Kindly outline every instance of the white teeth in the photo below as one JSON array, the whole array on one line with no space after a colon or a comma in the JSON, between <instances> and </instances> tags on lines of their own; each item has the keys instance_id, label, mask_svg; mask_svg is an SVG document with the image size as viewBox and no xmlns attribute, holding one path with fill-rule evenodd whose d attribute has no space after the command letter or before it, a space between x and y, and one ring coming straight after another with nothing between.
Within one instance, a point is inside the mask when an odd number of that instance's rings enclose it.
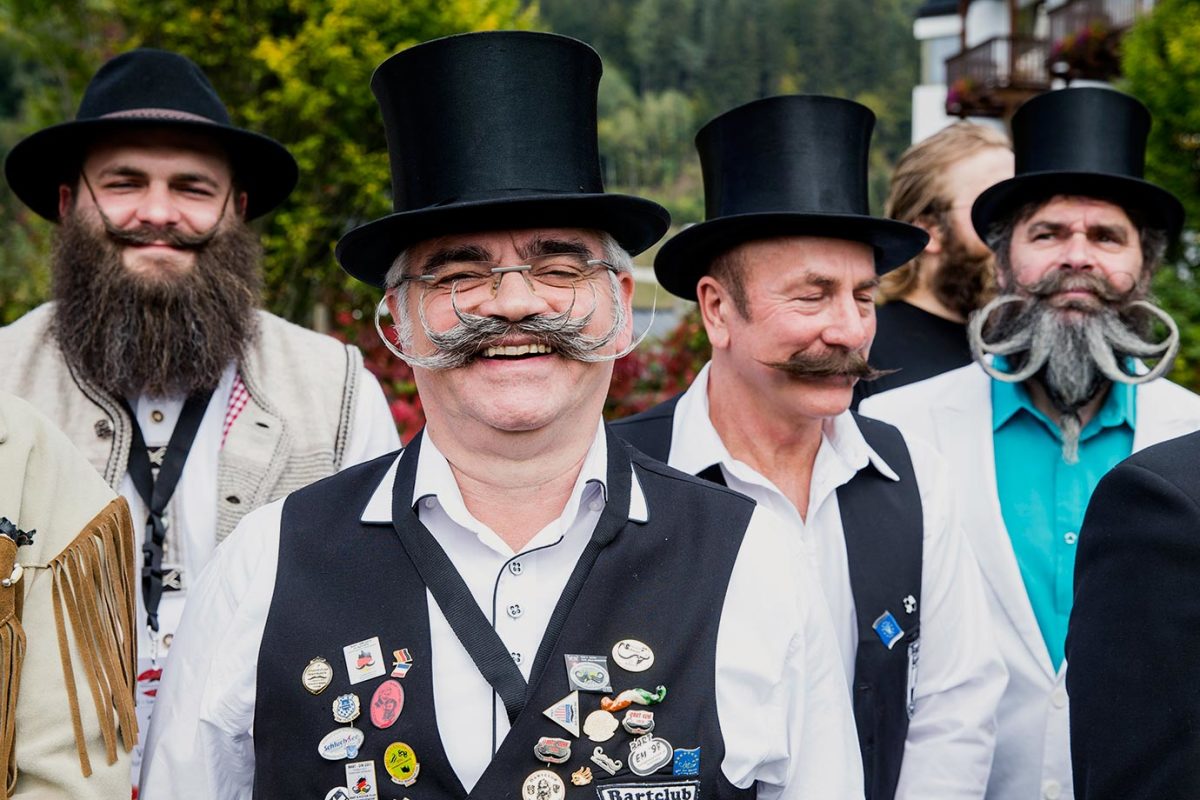
<instances>
[{"instance_id":1,"label":"white teeth","mask_svg":"<svg viewBox=\"0 0 1200 800\"><path fill-rule=\"evenodd\" d=\"M517 356L529 354L546 354L553 351L548 345L542 344L521 344L523 345L491 346L485 349L484 354L487 357L504 356Z\"/></svg>"}]
</instances>

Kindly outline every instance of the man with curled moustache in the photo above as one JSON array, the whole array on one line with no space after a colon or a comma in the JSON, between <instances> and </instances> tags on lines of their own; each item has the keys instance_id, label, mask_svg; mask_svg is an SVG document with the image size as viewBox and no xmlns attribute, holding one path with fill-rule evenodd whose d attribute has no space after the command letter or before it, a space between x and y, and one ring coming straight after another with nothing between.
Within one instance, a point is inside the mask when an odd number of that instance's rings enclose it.
<instances>
[{"instance_id":1,"label":"man with curled moustache","mask_svg":"<svg viewBox=\"0 0 1200 800\"><path fill-rule=\"evenodd\" d=\"M336 252L349 273L381 289L398 331L394 352L413 366L428 425L405 449L313 485L247 516L202 578L175 644L149 741L143 784L147 795L179 798L401 796L430 798L507 797L845 798L863 796L847 690L816 578L777 559L785 540L779 520L740 495L692 479L632 451L606 429L600 417L614 360L633 348L631 255L650 247L669 226L666 210L641 198L602 192L594 109L602 64L593 50L572 38L533 32L489 32L449 37L412 47L384 61L372 80L388 136L395 213L347 233ZM584 659L608 678L581 685L571 663Z\"/></svg>"},{"instance_id":2,"label":"man with curled moustache","mask_svg":"<svg viewBox=\"0 0 1200 800\"><path fill-rule=\"evenodd\" d=\"M889 421L937 445L957 476L965 524L988 584L993 624L1011 676L998 713L998 742L988 798L1072 797L1064 643L1071 606L1075 550L1089 497L1103 474L1132 452L1200 428L1200 398L1162 378L1178 350L1178 330L1167 315L1147 300L1149 283L1169 241L1182 228L1183 208L1173 195L1142 179L1145 141L1152 120L1137 100L1109 89L1081 88L1051 92L1028 101L1013 118L1016 176L985 191L973 206L973 224L996 253L1000 294L970 319L969 331L976 364L865 400L861 412ZM1151 333L1157 321L1168 331L1160 342ZM1141 359L1157 360L1148 370Z\"/></svg>"},{"instance_id":3,"label":"man with curled moustache","mask_svg":"<svg viewBox=\"0 0 1200 800\"><path fill-rule=\"evenodd\" d=\"M866 361L875 336L875 293L882 275L911 260L930 238L916 225L869 215L867 180L873 113L860 103L826 96L790 95L757 100L726 112L705 125L695 137L705 176L706 221L681 231L660 250L654 264L660 283L677 296L697 301L713 349L712 358L685 393L613 427L642 451L672 466L744 493L785 520L787 547L778 557L803 573L815 563L834 622L843 671L850 686L864 768L866 796L871 800L967 800L982 797L995 743L994 713L1005 684L1004 666L990 633L980 573L957 521L946 466L930 446L848 410L856 383L878 376Z\"/></svg>"}]
</instances>

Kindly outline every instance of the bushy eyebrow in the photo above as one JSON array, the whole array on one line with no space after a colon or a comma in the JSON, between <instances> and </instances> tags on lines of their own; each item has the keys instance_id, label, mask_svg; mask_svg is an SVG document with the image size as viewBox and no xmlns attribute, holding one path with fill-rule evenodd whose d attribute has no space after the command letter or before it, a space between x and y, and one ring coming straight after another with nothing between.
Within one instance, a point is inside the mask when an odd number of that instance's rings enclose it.
<instances>
[{"instance_id":1,"label":"bushy eyebrow","mask_svg":"<svg viewBox=\"0 0 1200 800\"><path fill-rule=\"evenodd\" d=\"M835 290L842 285L842 281L834 277L812 272L805 272L793 286L803 286L817 288L827 292ZM863 291L877 288L880 282L878 276L873 277L855 284L854 291Z\"/></svg>"},{"instance_id":2,"label":"bushy eyebrow","mask_svg":"<svg viewBox=\"0 0 1200 800\"><path fill-rule=\"evenodd\" d=\"M128 165L115 165L100 170L97 178L112 177L122 177L144 179L148 178L148 173L144 171ZM174 182L195 183L202 183L218 189L219 183L212 177L203 173L187 172L170 175L170 180Z\"/></svg>"},{"instance_id":3,"label":"bushy eyebrow","mask_svg":"<svg viewBox=\"0 0 1200 800\"><path fill-rule=\"evenodd\" d=\"M522 258L530 258L542 255L555 254L574 254L590 258L593 254L588 246L581 239L563 239L535 237L517 250Z\"/></svg>"},{"instance_id":4,"label":"bushy eyebrow","mask_svg":"<svg viewBox=\"0 0 1200 800\"><path fill-rule=\"evenodd\" d=\"M480 261L489 262L493 259L491 254L486 248L472 244L466 244L446 247L435 251L426 258L421 266L422 272L428 272L448 263L466 261Z\"/></svg>"},{"instance_id":5,"label":"bushy eyebrow","mask_svg":"<svg viewBox=\"0 0 1200 800\"><path fill-rule=\"evenodd\" d=\"M1100 235L1104 235L1122 242L1128 241L1129 231L1126 225L1119 224L1098 224L1090 225L1087 229L1088 238L1094 238ZM1028 234L1033 235L1039 233L1049 233L1057 236L1062 234L1069 227L1062 223L1050 221L1036 221L1028 227Z\"/></svg>"}]
</instances>

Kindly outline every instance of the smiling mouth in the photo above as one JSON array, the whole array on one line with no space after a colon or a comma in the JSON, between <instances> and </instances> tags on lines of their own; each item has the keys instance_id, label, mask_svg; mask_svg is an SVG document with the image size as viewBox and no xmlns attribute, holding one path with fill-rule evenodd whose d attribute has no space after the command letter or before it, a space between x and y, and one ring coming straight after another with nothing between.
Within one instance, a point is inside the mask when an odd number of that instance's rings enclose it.
<instances>
[{"instance_id":1,"label":"smiling mouth","mask_svg":"<svg viewBox=\"0 0 1200 800\"><path fill-rule=\"evenodd\" d=\"M552 353L554 348L545 344L536 343L532 344L488 346L481 354L486 358L514 359L532 357Z\"/></svg>"}]
</instances>

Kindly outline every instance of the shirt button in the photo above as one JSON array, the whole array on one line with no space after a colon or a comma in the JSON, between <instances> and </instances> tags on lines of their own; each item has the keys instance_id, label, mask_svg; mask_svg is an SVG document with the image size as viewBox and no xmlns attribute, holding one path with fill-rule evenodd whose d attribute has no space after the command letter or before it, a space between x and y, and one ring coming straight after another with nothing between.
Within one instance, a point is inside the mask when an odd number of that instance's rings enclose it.
<instances>
[{"instance_id":1,"label":"shirt button","mask_svg":"<svg viewBox=\"0 0 1200 800\"><path fill-rule=\"evenodd\" d=\"M519 665L523 662L523 657L521 653L515 651L510 653L511 656L515 664Z\"/></svg>"},{"instance_id":2,"label":"shirt button","mask_svg":"<svg viewBox=\"0 0 1200 800\"><path fill-rule=\"evenodd\" d=\"M1046 800L1057 800L1061 795L1061 786L1057 780L1047 780L1043 785L1043 795Z\"/></svg>"},{"instance_id":3,"label":"shirt button","mask_svg":"<svg viewBox=\"0 0 1200 800\"><path fill-rule=\"evenodd\" d=\"M1054 707L1060 709L1065 708L1068 703L1068 693L1062 688L1058 688L1051 694L1051 701Z\"/></svg>"},{"instance_id":4,"label":"shirt button","mask_svg":"<svg viewBox=\"0 0 1200 800\"><path fill-rule=\"evenodd\" d=\"M594 512L598 512L602 511L603 507L603 502L597 499L590 501L589 506L590 510Z\"/></svg>"},{"instance_id":5,"label":"shirt button","mask_svg":"<svg viewBox=\"0 0 1200 800\"><path fill-rule=\"evenodd\" d=\"M1069 545L1076 544L1078 536L1076 532L1070 531L1072 532L1067 532L1064 536L1064 542Z\"/></svg>"},{"instance_id":6,"label":"shirt button","mask_svg":"<svg viewBox=\"0 0 1200 800\"><path fill-rule=\"evenodd\" d=\"M508 568L511 574L515 575L513 576L521 575L523 571L523 564L519 561L513 561L508 564Z\"/></svg>"},{"instance_id":7,"label":"shirt button","mask_svg":"<svg viewBox=\"0 0 1200 800\"><path fill-rule=\"evenodd\" d=\"M510 604L507 608L507 615L513 620L520 618L523 614L523 608L518 604Z\"/></svg>"},{"instance_id":8,"label":"shirt button","mask_svg":"<svg viewBox=\"0 0 1200 800\"><path fill-rule=\"evenodd\" d=\"M151 420L155 423L160 423L164 420L164 415L162 411L154 408L150 415Z\"/></svg>"},{"instance_id":9,"label":"shirt button","mask_svg":"<svg viewBox=\"0 0 1200 800\"><path fill-rule=\"evenodd\" d=\"M427 509L433 509L436 504L436 499L433 497L426 497L423 501L424 507Z\"/></svg>"}]
</instances>

